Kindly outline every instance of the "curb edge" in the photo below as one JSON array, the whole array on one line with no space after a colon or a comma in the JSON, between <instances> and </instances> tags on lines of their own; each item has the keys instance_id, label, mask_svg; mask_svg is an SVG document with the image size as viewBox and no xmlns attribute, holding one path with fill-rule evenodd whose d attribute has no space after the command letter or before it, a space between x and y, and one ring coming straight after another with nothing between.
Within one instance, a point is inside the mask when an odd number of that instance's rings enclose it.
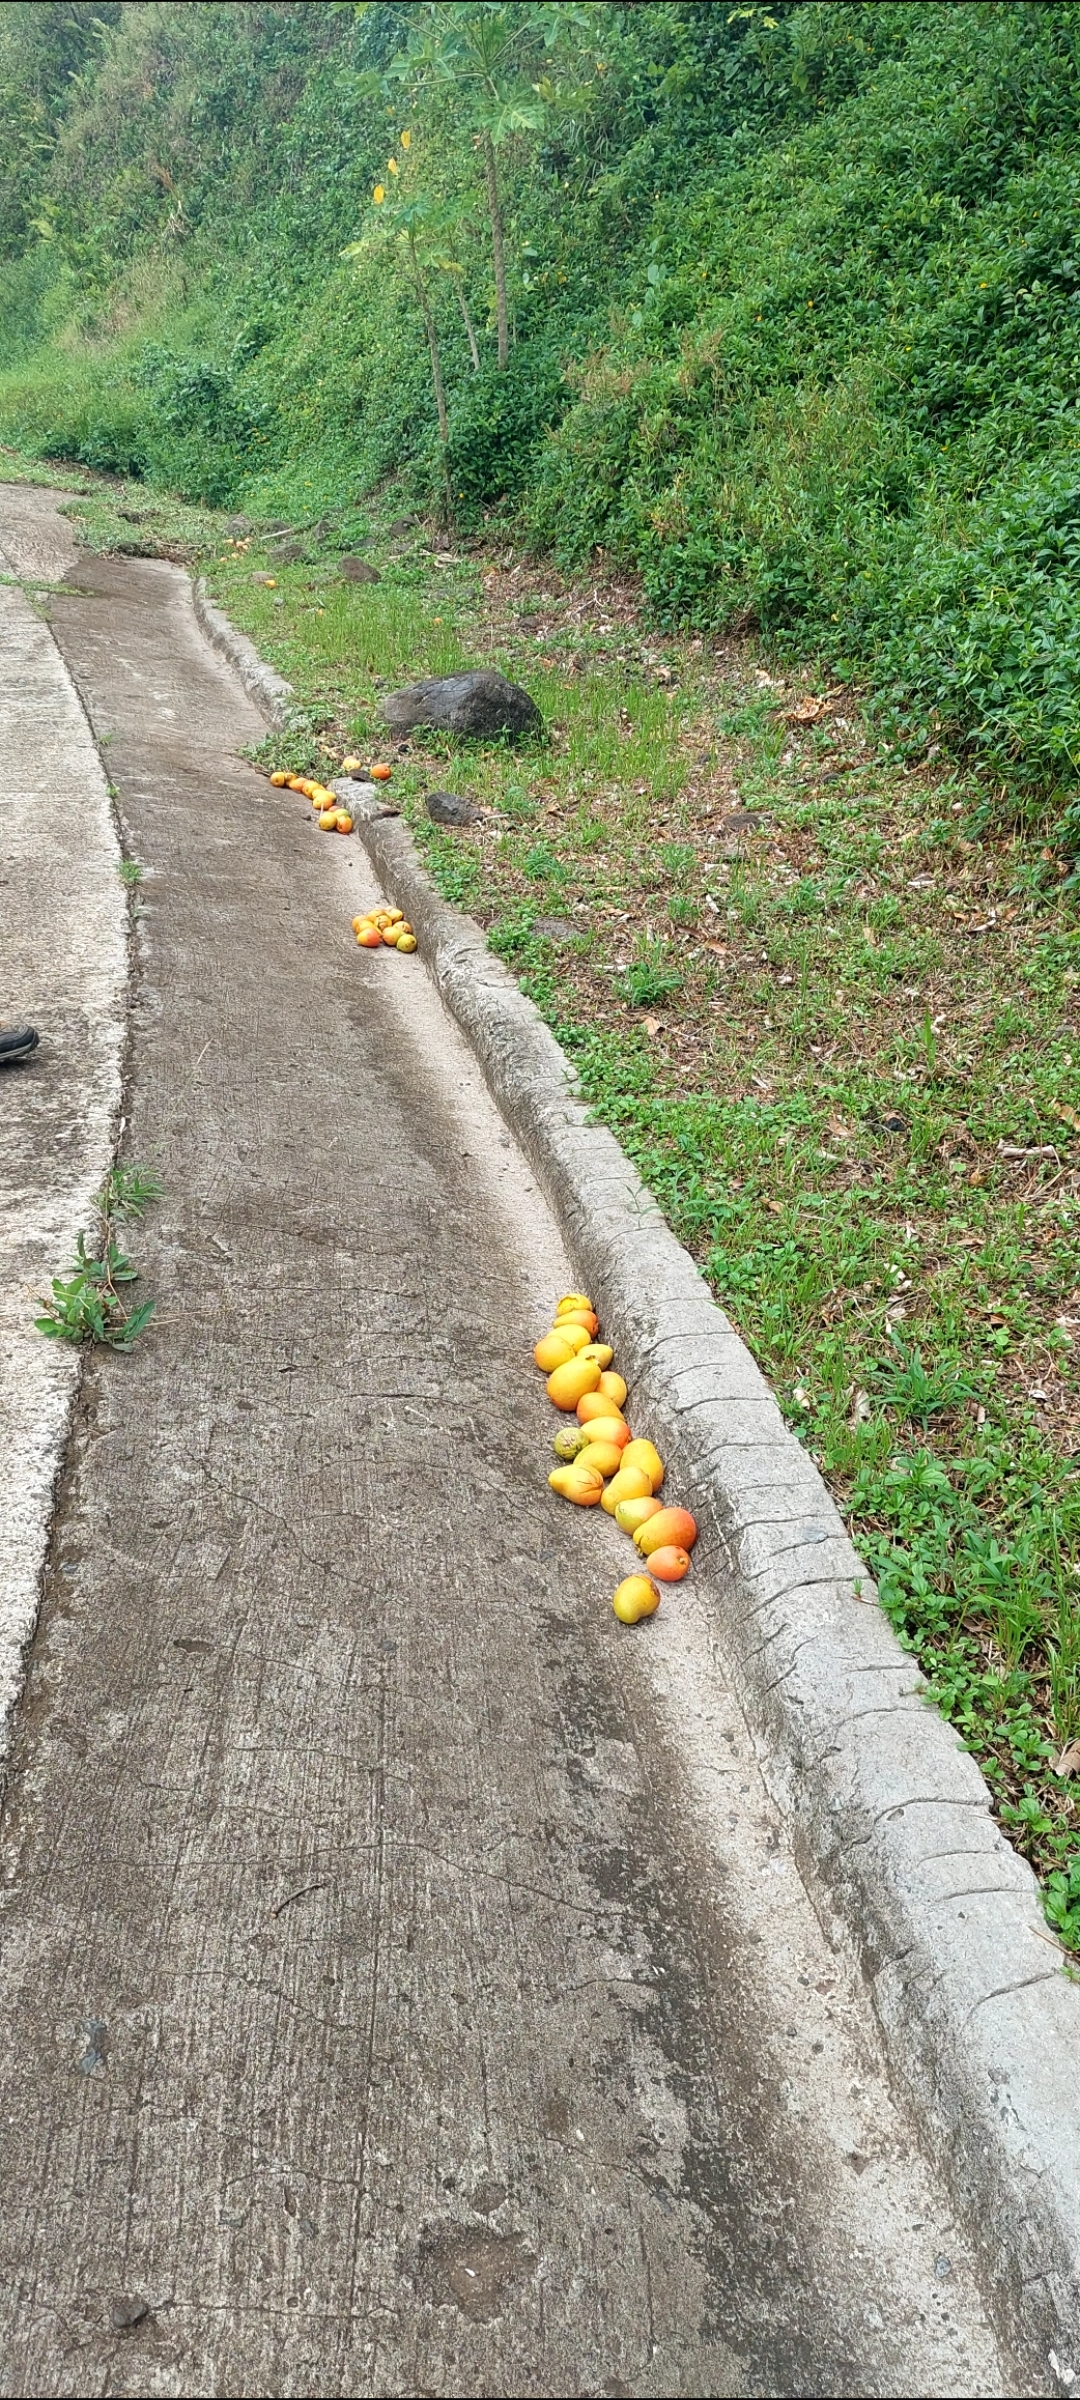
<instances>
[{"instance_id":1,"label":"curb edge","mask_svg":"<svg viewBox=\"0 0 1080 2400\"><path fill-rule=\"evenodd\" d=\"M293 686L261 658L253 643L237 629L211 599L205 579L200 577L192 580L192 597L196 618L210 646L233 666L249 695L274 727L287 728L293 716Z\"/></svg>"}]
</instances>

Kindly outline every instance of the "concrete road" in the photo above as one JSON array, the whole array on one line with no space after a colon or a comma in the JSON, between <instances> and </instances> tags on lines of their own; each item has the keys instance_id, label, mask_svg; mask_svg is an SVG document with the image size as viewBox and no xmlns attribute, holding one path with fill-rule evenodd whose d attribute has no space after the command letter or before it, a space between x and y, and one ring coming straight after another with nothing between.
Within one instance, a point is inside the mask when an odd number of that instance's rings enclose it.
<instances>
[{"instance_id":1,"label":"concrete road","mask_svg":"<svg viewBox=\"0 0 1080 2400\"><path fill-rule=\"evenodd\" d=\"M124 1154L159 1171L165 1197L134 1238L158 1319L133 1357L88 1359L75 1410L3 1812L0 1978L0 2390L8 2394L995 2394L1024 2388L993 2342L964 2245L888 2085L872 2013L837 1929L799 1878L742 1719L719 1679L707 1730L718 1802L705 1822L650 1698L670 1613L627 1635L609 1613L623 1537L547 1492L551 1415L528 1352L569 1272L555 1227L417 959L357 952L348 919L373 894L359 844L321 837L297 797L275 794L237 755L263 728L200 634L183 574L164 563L80 558L49 605L58 689L73 677L110 768L126 850L143 863L131 984ZM33 1069L0 1085L2 1119L24 1139L26 1209L44 1210L59 1162L39 1131L66 1058L61 1024ZM17 570L40 575L55 521L52 495L0 495L0 541ZM64 963L40 917L31 939L43 991ZM16 706L21 666L0 651L0 712ZM703 1558L696 1573L722 1616L724 1591Z\"/></svg>"}]
</instances>

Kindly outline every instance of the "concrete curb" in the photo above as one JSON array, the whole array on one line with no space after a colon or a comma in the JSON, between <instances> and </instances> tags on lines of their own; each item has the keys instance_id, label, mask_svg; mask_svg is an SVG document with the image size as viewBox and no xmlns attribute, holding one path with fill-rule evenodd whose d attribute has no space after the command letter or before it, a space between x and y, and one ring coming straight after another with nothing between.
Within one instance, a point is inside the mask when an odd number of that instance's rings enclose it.
<instances>
[{"instance_id":1,"label":"concrete curb","mask_svg":"<svg viewBox=\"0 0 1080 2400\"><path fill-rule=\"evenodd\" d=\"M339 783L384 889L414 922L423 956L547 1194L584 1284L593 1293L671 1466L730 1573L730 1610L718 1633L729 1669L806 1862L816 1868L855 1938L896 2074L916 2111L982 2262L999 2327L1029 2367L1037 2390L1080 2391L1080 2001L1045 1926L1034 1876L992 1823L986 1783L954 1733L924 1701L922 1681L879 1610L873 1587L817 1469L785 1423L771 1391L609 1131L590 1123L567 1058L476 926L439 898L405 830L374 785Z\"/></svg>"},{"instance_id":2,"label":"concrete curb","mask_svg":"<svg viewBox=\"0 0 1080 2400\"><path fill-rule=\"evenodd\" d=\"M293 705L293 687L261 658L251 641L237 629L211 599L204 579L198 578L192 585L195 616L210 645L233 666L249 695L273 725L286 729L297 712Z\"/></svg>"}]
</instances>

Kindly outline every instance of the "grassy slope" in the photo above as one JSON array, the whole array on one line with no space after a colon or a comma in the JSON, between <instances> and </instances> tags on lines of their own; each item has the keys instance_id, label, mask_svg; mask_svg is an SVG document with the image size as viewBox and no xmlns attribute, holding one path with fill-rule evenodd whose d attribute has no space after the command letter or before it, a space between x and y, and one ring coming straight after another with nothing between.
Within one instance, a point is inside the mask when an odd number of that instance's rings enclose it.
<instances>
[{"instance_id":1,"label":"grassy slope","mask_svg":"<svg viewBox=\"0 0 1080 2400\"><path fill-rule=\"evenodd\" d=\"M751 646L651 635L626 585L569 580L505 552L434 556L426 529L371 535L383 582L350 588L317 542L290 564L210 517L100 486L82 508L95 542L198 550L215 592L309 703L311 732L267 744L266 759L326 772L330 756L375 740L380 688L487 655L528 680L549 717L550 744L527 753L407 745L395 754L395 787L445 892L477 914L578 1063L587 1094L632 1154L764 1368L848 1513L893 1621L988 1775L1003 1823L1044 1875L1051 1923L1080 1950L1080 1785L1054 1773L1064 1747L1080 1735L1080 1603L1077 1592L1080 1281L1080 942L1057 871L1019 838L975 835L979 788L932 764L915 771L873 734L854 689L823 691L781 679ZM468 792L481 810L475 830L448 836L428 825L420 797L437 780Z\"/></svg>"},{"instance_id":2,"label":"grassy slope","mask_svg":"<svg viewBox=\"0 0 1080 2400\"><path fill-rule=\"evenodd\" d=\"M565 564L592 551L638 569L662 619L708 627L752 614L788 656L810 649L856 671L891 707L912 741L972 742L1009 792L1054 798L1071 846L1069 803L1080 755L1080 481L1074 400L1080 357L1080 272L1074 239L1080 143L1080 11L968 0L878 4L737 12L691 6L592 11L604 63L575 140L503 154L520 353L509 380L490 369L490 272L471 147L442 107L419 110L408 171L444 197L470 199L458 243L489 363L473 378L450 284L436 292L450 394L453 489L466 513L508 505ZM27 445L146 475L188 495L291 518L304 506L339 512L393 470L429 496L438 478L424 342L395 271L381 254L354 270L338 252L372 217L368 196L396 122L369 81L401 41L410 10L127 7L65 118L43 206L52 213L51 282L39 246L0 278L5 316L27 351L0 376L0 426Z\"/></svg>"}]
</instances>

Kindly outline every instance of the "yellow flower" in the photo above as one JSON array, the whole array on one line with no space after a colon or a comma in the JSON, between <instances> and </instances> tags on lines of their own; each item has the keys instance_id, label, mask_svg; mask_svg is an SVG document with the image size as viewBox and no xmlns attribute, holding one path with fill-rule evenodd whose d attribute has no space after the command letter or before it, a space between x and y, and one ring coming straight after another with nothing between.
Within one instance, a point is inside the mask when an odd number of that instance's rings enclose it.
<instances>
[{"instance_id":1,"label":"yellow flower","mask_svg":"<svg viewBox=\"0 0 1080 2400\"><path fill-rule=\"evenodd\" d=\"M411 144L411 131L405 128L400 135L400 145L403 150L408 150Z\"/></svg>"},{"instance_id":2,"label":"yellow flower","mask_svg":"<svg viewBox=\"0 0 1080 2400\"><path fill-rule=\"evenodd\" d=\"M378 184L374 187L373 194L373 199L376 204L381 204L385 198L385 188L382 184Z\"/></svg>"},{"instance_id":3,"label":"yellow flower","mask_svg":"<svg viewBox=\"0 0 1080 2400\"><path fill-rule=\"evenodd\" d=\"M390 174L396 176L399 172L396 158L392 157L388 161L388 170Z\"/></svg>"}]
</instances>

